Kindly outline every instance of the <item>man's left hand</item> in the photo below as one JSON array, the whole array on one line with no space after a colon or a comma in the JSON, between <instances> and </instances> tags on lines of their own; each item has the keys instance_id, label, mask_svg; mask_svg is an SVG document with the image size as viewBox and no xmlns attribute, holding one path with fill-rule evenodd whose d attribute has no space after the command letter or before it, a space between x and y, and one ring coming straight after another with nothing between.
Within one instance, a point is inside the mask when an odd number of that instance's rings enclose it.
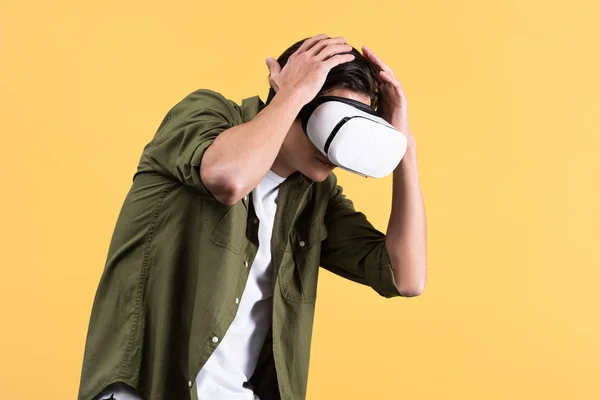
<instances>
[{"instance_id":1,"label":"man's left hand","mask_svg":"<svg viewBox=\"0 0 600 400\"><path fill-rule=\"evenodd\" d=\"M416 146L416 142L412 134L408 121L408 101L404 93L401 83L395 76L393 70L380 59L372 50L365 46L362 46L363 54L372 64L378 73L376 77L379 88L379 102L377 111L378 115L384 119L405 135L408 141L408 148L415 151Z\"/></svg>"}]
</instances>

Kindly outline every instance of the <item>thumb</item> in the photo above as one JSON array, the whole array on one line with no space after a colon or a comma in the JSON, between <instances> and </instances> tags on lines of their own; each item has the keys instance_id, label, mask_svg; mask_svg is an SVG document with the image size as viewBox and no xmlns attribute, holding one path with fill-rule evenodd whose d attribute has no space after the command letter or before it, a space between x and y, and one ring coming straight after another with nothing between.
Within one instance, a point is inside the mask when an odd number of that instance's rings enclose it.
<instances>
[{"instance_id":1,"label":"thumb","mask_svg":"<svg viewBox=\"0 0 600 400\"><path fill-rule=\"evenodd\" d=\"M270 57L268 57L265 61L269 69L271 74L273 75L276 73L280 72L281 69L277 61L274 59Z\"/></svg>"}]
</instances>

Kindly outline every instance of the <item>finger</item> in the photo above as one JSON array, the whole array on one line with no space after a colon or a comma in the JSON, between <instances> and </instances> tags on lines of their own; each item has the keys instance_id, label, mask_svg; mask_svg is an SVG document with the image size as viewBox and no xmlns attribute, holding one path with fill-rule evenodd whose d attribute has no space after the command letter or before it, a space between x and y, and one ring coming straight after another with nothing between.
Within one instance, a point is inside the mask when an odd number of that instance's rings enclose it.
<instances>
[{"instance_id":1,"label":"finger","mask_svg":"<svg viewBox=\"0 0 600 400\"><path fill-rule=\"evenodd\" d=\"M384 79L384 71L380 71L382 70L378 71L377 70L376 76L377 82L380 89L385 89L386 83L387 85L387 81L388 80Z\"/></svg>"},{"instance_id":2,"label":"finger","mask_svg":"<svg viewBox=\"0 0 600 400\"><path fill-rule=\"evenodd\" d=\"M395 87L399 87L397 79L396 79L388 74L387 73L386 71L381 71L380 74L384 80L392 86Z\"/></svg>"},{"instance_id":3,"label":"finger","mask_svg":"<svg viewBox=\"0 0 600 400\"><path fill-rule=\"evenodd\" d=\"M336 38L331 38L323 40L316 44L309 50L306 52L308 53L314 56L320 55L319 54L323 51L322 50L332 45L342 44L346 42L346 38L342 37L334 37Z\"/></svg>"},{"instance_id":4,"label":"finger","mask_svg":"<svg viewBox=\"0 0 600 400\"><path fill-rule=\"evenodd\" d=\"M384 79L382 79L381 73L383 72L380 67L376 64L368 57L367 52L363 51L363 56L364 54L372 67L375 71L375 76L377 84L380 90L383 90L386 82Z\"/></svg>"},{"instance_id":5,"label":"finger","mask_svg":"<svg viewBox=\"0 0 600 400\"><path fill-rule=\"evenodd\" d=\"M366 46L363 46L363 51L366 50L366 54L369 59L382 70L387 72L389 75L394 76L394 73L390 67L388 66L376 55Z\"/></svg>"},{"instance_id":6,"label":"finger","mask_svg":"<svg viewBox=\"0 0 600 400\"><path fill-rule=\"evenodd\" d=\"M380 72L382 71L377 71L376 75L375 73L376 80L378 84L379 85L383 85L384 81L380 75Z\"/></svg>"},{"instance_id":7,"label":"finger","mask_svg":"<svg viewBox=\"0 0 600 400\"><path fill-rule=\"evenodd\" d=\"M331 44L326 47L321 51L317 54L316 59L319 61L323 61L336 54L344 53L348 53L352 50L352 46L347 44L336 44L338 45Z\"/></svg>"},{"instance_id":8,"label":"finger","mask_svg":"<svg viewBox=\"0 0 600 400\"><path fill-rule=\"evenodd\" d=\"M379 73L380 77L385 80L391 82L396 80L396 78L390 75L385 71L380 71Z\"/></svg>"},{"instance_id":9,"label":"finger","mask_svg":"<svg viewBox=\"0 0 600 400\"><path fill-rule=\"evenodd\" d=\"M352 54L339 54L331 57L323 62L323 63L328 70L330 70L337 65L342 64L342 63L351 61L356 57Z\"/></svg>"},{"instance_id":10,"label":"finger","mask_svg":"<svg viewBox=\"0 0 600 400\"><path fill-rule=\"evenodd\" d=\"M384 71L381 71L380 74L386 81L388 83L394 88L401 97L405 97L403 89L401 83L396 78L391 76Z\"/></svg>"},{"instance_id":11,"label":"finger","mask_svg":"<svg viewBox=\"0 0 600 400\"><path fill-rule=\"evenodd\" d=\"M280 72L281 70L281 68L278 62L274 59L270 57L269 56L266 60L266 64L269 70L270 74L270 75L274 75Z\"/></svg>"},{"instance_id":12,"label":"finger","mask_svg":"<svg viewBox=\"0 0 600 400\"><path fill-rule=\"evenodd\" d=\"M328 38L328 34L322 33L310 38L305 40L300 47L296 50L295 54L299 54L306 51L310 49L313 45L321 40Z\"/></svg>"}]
</instances>

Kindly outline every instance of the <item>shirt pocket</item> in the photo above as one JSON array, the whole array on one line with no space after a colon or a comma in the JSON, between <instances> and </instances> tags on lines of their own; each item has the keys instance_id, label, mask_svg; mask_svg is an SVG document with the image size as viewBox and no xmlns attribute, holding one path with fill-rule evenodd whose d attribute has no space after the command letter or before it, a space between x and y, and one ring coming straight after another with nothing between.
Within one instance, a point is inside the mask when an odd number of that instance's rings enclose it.
<instances>
[{"instance_id":1,"label":"shirt pocket","mask_svg":"<svg viewBox=\"0 0 600 400\"><path fill-rule=\"evenodd\" d=\"M283 297L294 302L314 302L317 294L317 286L321 249L321 243L327 236L327 230L323 221L313 221L308 223L304 223L293 228L290 234L290 242L283 261L280 268L280 286Z\"/></svg>"},{"instance_id":2,"label":"shirt pocket","mask_svg":"<svg viewBox=\"0 0 600 400\"><path fill-rule=\"evenodd\" d=\"M210 231L210 238L213 244L219 247L225 248L238 255L243 253L248 241L245 236L247 221L247 210L241 201L230 206L219 205L214 211L213 215L217 216L218 222L212 222L213 226Z\"/></svg>"}]
</instances>

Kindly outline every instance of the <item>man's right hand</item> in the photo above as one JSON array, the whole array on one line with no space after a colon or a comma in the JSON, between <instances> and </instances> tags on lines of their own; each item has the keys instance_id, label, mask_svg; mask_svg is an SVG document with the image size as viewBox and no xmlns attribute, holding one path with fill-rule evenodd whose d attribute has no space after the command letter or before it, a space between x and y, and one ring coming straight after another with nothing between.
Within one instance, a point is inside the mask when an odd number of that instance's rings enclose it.
<instances>
[{"instance_id":1,"label":"man's right hand","mask_svg":"<svg viewBox=\"0 0 600 400\"><path fill-rule=\"evenodd\" d=\"M270 85L276 93L281 92L292 93L305 104L314 99L324 84L330 70L339 64L353 60L355 56L351 54L338 54L352 51L352 46L348 45L344 37L328 38L327 34L320 34L306 40L302 44L290 57L282 69L276 60L269 57L266 62L270 72L269 79Z\"/></svg>"}]
</instances>

